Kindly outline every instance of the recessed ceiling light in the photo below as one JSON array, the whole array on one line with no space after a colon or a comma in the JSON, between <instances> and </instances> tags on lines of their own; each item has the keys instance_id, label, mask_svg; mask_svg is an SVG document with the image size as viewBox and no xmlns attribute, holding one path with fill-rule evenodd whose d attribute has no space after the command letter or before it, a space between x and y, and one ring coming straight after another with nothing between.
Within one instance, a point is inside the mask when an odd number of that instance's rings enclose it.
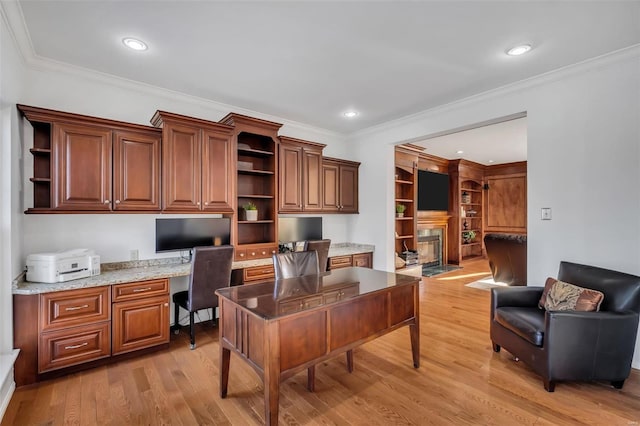
<instances>
[{"instance_id":1,"label":"recessed ceiling light","mask_svg":"<svg viewBox=\"0 0 640 426\"><path fill-rule=\"evenodd\" d=\"M360 114L356 111L348 111L343 113L344 117L349 118L353 118L358 116Z\"/></svg>"},{"instance_id":2,"label":"recessed ceiling light","mask_svg":"<svg viewBox=\"0 0 640 426\"><path fill-rule=\"evenodd\" d=\"M463 150L459 150L455 152L458 154L462 154L465 152Z\"/></svg>"},{"instance_id":3,"label":"recessed ceiling light","mask_svg":"<svg viewBox=\"0 0 640 426\"><path fill-rule=\"evenodd\" d=\"M148 49L148 48L147 44L140 40L134 38L128 37L129 38L124 38L122 41L124 45L134 50L139 51L143 51Z\"/></svg>"},{"instance_id":4,"label":"recessed ceiling light","mask_svg":"<svg viewBox=\"0 0 640 426\"><path fill-rule=\"evenodd\" d=\"M511 56L518 56L526 53L530 51L532 47L530 44L525 44L517 46L516 46L508 50L506 53Z\"/></svg>"},{"instance_id":5,"label":"recessed ceiling light","mask_svg":"<svg viewBox=\"0 0 640 426\"><path fill-rule=\"evenodd\" d=\"M487 162L491 163L494 163L494 160L490 160Z\"/></svg>"}]
</instances>

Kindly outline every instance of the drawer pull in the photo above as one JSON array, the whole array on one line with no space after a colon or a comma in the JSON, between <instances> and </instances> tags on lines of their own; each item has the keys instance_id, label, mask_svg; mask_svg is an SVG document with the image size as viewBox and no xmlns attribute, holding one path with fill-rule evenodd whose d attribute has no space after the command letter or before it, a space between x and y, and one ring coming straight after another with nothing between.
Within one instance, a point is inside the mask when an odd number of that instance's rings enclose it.
<instances>
[{"instance_id":1,"label":"drawer pull","mask_svg":"<svg viewBox=\"0 0 640 426\"><path fill-rule=\"evenodd\" d=\"M64 349L67 350L72 349L76 349L81 347L89 345L88 344L88 342L84 342L84 343L76 345L65 346Z\"/></svg>"},{"instance_id":2,"label":"drawer pull","mask_svg":"<svg viewBox=\"0 0 640 426\"><path fill-rule=\"evenodd\" d=\"M65 311L73 311L88 308L89 306L90 305L86 304L85 305L73 307L69 307L65 308Z\"/></svg>"},{"instance_id":3,"label":"drawer pull","mask_svg":"<svg viewBox=\"0 0 640 426\"><path fill-rule=\"evenodd\" d=\"M264 269L266 270L262 270L261 273L264 274L268 274L273 273L273 271L269 269Z\"/></svg>"},{"instance_id":4,"label":"drawer pull","mask_svg":"<svg viewBox=\"0 0 640 426\"><path fill-rule=\"evenodd\" d=\"M152 289L151 287L148 287L144 288L137 288L132 290L132 292L136 293L148 291Z\"/></svg>"}]
</instances>

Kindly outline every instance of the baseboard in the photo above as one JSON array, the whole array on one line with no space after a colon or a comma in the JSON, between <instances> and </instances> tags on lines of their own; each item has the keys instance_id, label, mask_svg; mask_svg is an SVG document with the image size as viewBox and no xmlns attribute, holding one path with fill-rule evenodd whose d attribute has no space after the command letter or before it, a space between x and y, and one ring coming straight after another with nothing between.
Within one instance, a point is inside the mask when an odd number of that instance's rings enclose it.
<instances>
[{"instance_id":1,"label":"baseboard","mask_svg":"<svg viewBox=\"0 0 640 426\"><path fill-rule=\"evenodd\" d=\"M13 373L13 366L20 350L16 349L8 354L0 354L0 384L1 382L0 391L0 420L1 422L15 389L15 383Z\"/></svg>"}]
</instances>

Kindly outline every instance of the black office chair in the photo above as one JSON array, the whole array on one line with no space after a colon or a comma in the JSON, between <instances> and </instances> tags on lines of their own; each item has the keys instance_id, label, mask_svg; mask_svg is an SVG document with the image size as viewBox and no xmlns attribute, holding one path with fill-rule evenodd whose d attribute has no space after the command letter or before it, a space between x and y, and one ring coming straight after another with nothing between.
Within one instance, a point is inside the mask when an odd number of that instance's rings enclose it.
<instances>
[{"instance_id":1,"label":"black office chair","mask_svg":"<svg viewBox=\"0 0 640 426\"><path fill-rule=\"evenodd\" d=\"M306 241L304 249L306 251L313 251L315 250L318 254L318 263L320 272L324 272L328 270L328 256L331 240L329 239L324 239L322 240L316 240Z\"/></svg>"},{"instance_id":2,"label":"black office chair","mask_svg":"<svg viewBox=\"0 0 640 426\"><path fill-rule=\"evenodd\" d=\"M189 312L190 341L191 350L195 349L194 315L197 310L213 308L213 320L215 325L215 309L218 305L218 298L215 294L215 290L230 286L232 265L233 246L220 246L194 247L189 282L189 290L178 292L173 295L174 309L174 333L178 334L180 329L179 318L179 306Z\"/></svg>"},{"instance_id":3,"label":"black office chair","mask_svg":"<svg viewBox=\"0 0 640 426\"><path fill-rule=\"evenodd\" d=\"M307 275L319 275L318 254L314 251L303 251L301 252L293 252L273 254L273 259L275 278L276 280L290 278L299 277Z\"/></svg>"}]
</instances>

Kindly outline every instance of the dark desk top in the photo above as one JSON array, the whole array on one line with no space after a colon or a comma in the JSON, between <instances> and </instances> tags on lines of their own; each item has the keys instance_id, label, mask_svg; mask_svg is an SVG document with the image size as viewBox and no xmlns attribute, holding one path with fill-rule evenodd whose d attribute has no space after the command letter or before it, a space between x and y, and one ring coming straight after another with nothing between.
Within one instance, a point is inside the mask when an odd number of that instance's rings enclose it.
<instances>
[{"instance_id":1,"label":"dark desk top","mask_svg":"<svg viewBox=\"0 0 640 426\"><path fill-rule=\"evenodd\" d=\"M248 285L230 287L217 290L215 293L244 307L259 317L266 319L274 319L294 312L300 312L331 303L378 291L389 287L409 285L419 282L419 278L411 276L358 267L350 267L327 272L320 275L314 275ZM336 298L336 292L341 294Z\"/></svg>"}]
</instances>

